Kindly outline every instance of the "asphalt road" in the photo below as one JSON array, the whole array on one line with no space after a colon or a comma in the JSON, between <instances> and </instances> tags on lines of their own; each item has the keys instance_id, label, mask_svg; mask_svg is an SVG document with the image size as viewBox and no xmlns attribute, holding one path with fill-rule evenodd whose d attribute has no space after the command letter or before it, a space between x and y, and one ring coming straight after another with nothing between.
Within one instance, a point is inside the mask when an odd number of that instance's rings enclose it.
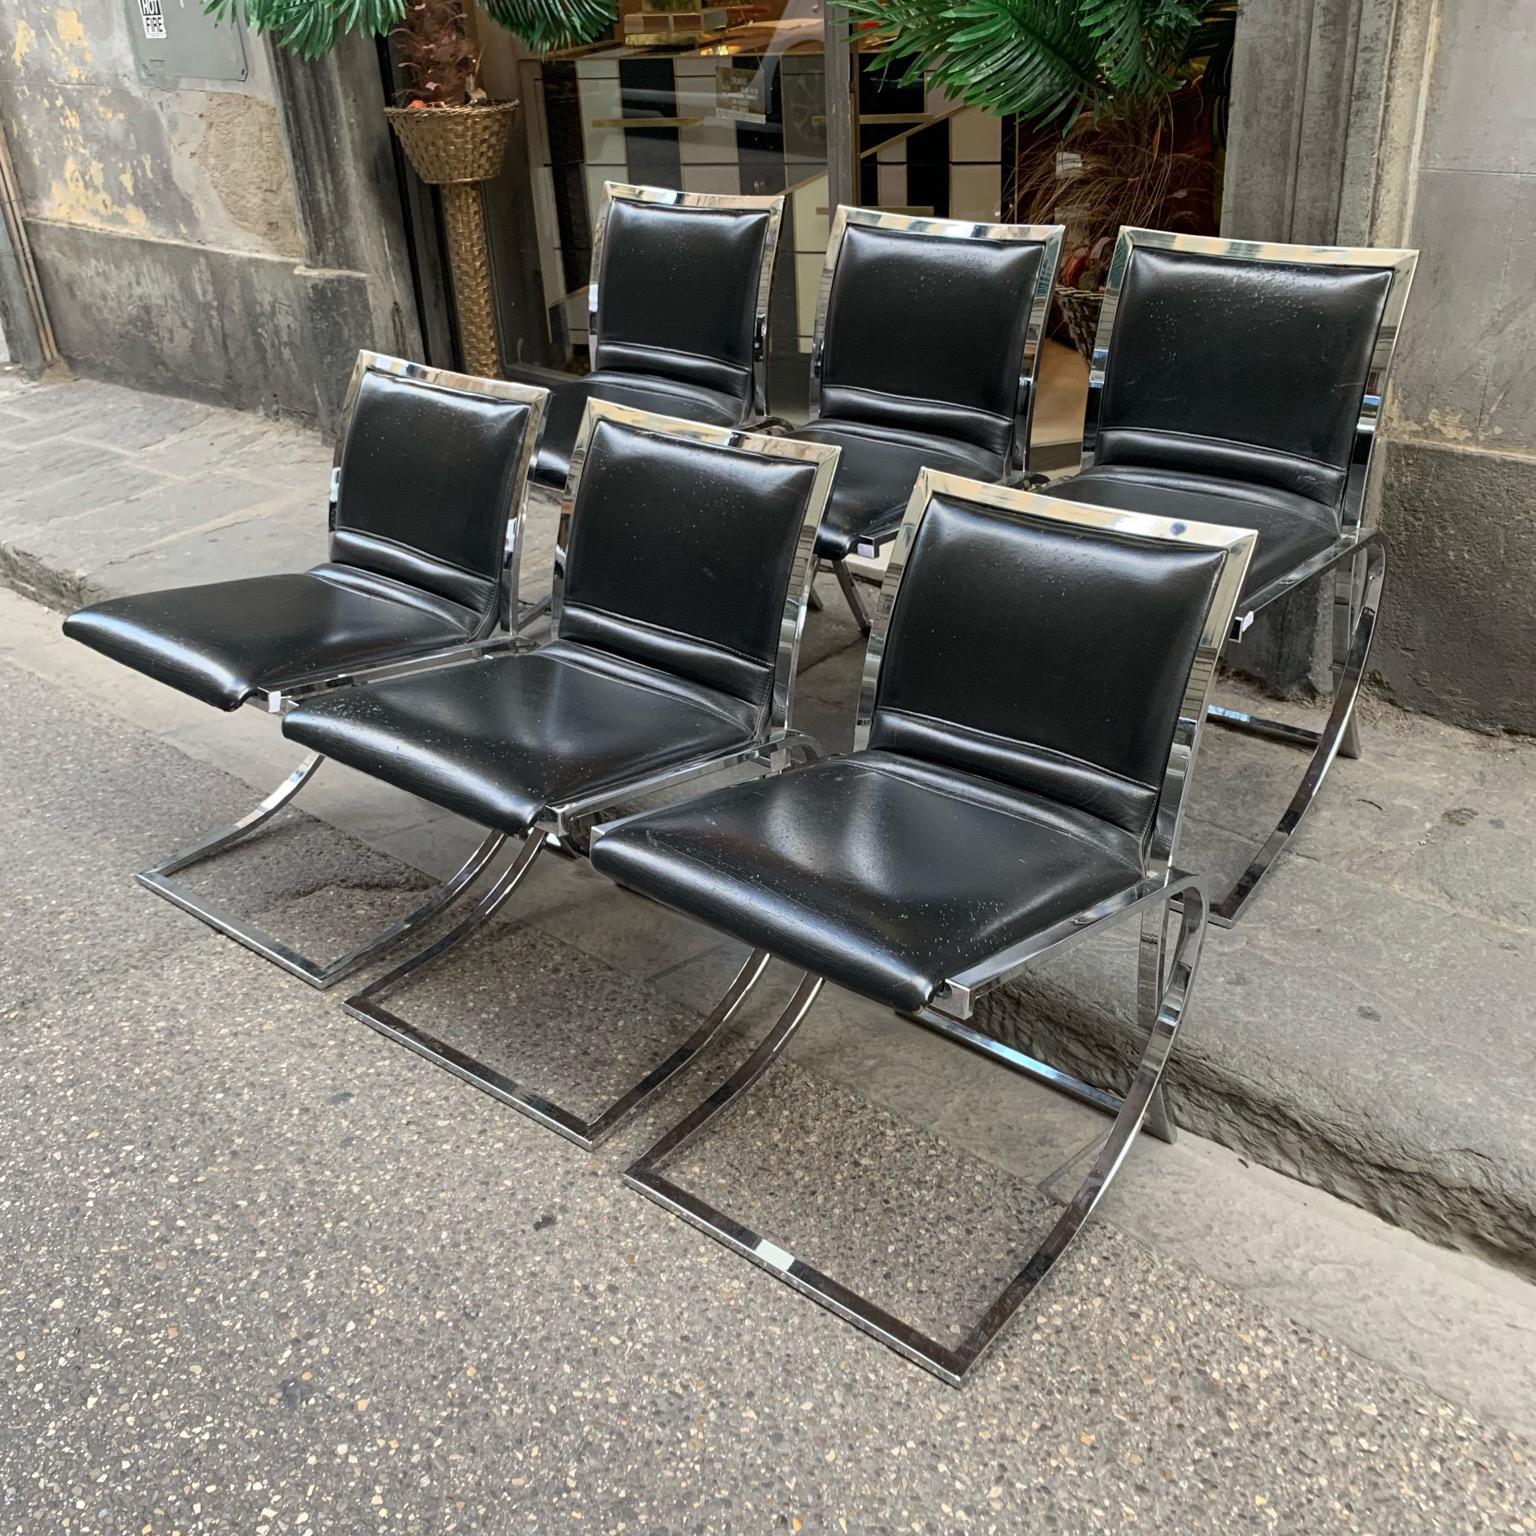
<instances>
[{"instance_id":1,"label":"asphalt road","mask_svg":"<svg viewBox=\"0 0 1536 1536\"><path fill-rule=\"evenodd\" d=\"M131 871L251 803L250 790L70 692L0 660L0 1017L7 1066L0 1102L0 1348L0 1530L22 1533L558 1532L1463 1532L1536 1530L1536 1476L1522 1440L1102 1223L1093 1228L962 1391L947 1388L628 1191L616 1172L647 1136L726 1069L716 1061L600 1156L588 1156L365 1029L337 1006L133 886ZM926 1322L963 1321L1049 1213L1036 1188L793 1060L752 1110L689 1158L702 1186L794 1233L811 1255ZM472 999L476 1027L558 1082L612 1073L636 1037L681 1037L692 1024L672 1000L533 927L507 929L438 999ZM324 937L397 906L422 877L311 822L220 872L222 893Z\"/></svg>"}]
</instances>

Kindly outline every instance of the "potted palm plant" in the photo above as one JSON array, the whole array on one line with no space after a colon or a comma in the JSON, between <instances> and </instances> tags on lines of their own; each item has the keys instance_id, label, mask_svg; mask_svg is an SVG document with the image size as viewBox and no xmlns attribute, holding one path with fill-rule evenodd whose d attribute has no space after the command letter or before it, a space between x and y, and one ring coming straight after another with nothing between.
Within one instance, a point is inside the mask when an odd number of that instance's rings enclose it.
<instances>
[{"instance_id":1,"label":"potted palm plant","mask_svg":"<svg viewBox=\"0 0 1536 1536\"><path fill-rule=\"evenodd\" d=\"M422 180L440 188L460 342L468 371L493 377L500 372L481 186L501 172L517 102L492 102L478 84L479 54L467 9L472 0L205 0L205 11L216 18L240 18L254 31L270 34L276 43L311 59L322 57L349 31L389 37L404 85L401 103L384 109L411 165ZM616 0L481 0L486 15L512 32L529 50L540 54L594 39L614 24Z\"/></svg>"},{"instance_id":2,"label":"potted palm plant","mask_svg":"<svg viewBox=\"0 0 1536 1536\"><path fill-rule=\"evenodd\" d=\"M923 80L970 106L1016 119L1020 127L1011 198L1015 219L1063 223L1068 227L1057 294L1069 334L1085 357L1091 354L1108 262L1120 225L1214 231L1238 0L914 0L840 0L884 65L902 70L902 84Z\"/></svg>"}]
</instances>

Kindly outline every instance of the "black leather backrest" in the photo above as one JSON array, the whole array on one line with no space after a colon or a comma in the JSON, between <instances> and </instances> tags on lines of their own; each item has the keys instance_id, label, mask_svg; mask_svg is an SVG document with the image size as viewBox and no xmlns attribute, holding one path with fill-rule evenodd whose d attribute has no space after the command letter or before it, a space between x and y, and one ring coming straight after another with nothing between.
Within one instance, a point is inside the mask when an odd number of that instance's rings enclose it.
<instances>
[{"instance_id":1,"label":"black leather backrest","mask_svg":"<svg viewBox=\"0 0 1536 1536\"><path fill-rule=\"evenodd\" d=\"M1346 266L1294 265L1137 246L1133 251L1116 315L1101 403L1095 462L1190 470L1267 484L1335 506L1342 494L1377 330L1392 278L1387 270Z\"/></svg>"},{"instance_id":2,"label":"black leather backrest","mask_svg":"<svg viewBox=\"0 0 1536 1536\"><path fill-rule=\"evenodd\" d=\"M1044 247L1036 243L954 238L848 224L835 267L824 335L820 412L821 416L951 437L1003 455L1008 450L1018 407L1021 360Z\"/></svg>"},{"instance_id":3,"label":"black leather backrest","mask_svg":"<svg viewBox=\"0 0 1536 1536\"><path fill-rule=\"evenodd\" d=\"M331 560L410 584L484 615L496 607L507 523L518 489L517 474L531 411L526 403L493 399L369 369L362 378L343 454L338 508L331 543Z\"/></svg>"},{"instance_id":4,"label":"black leather backrest","mask_svg":"<svg viewBox=\"0 0 1536 1536\"><path fill-rule=\"evenodd\" d=\"M602 253L593 369L656 375L710 388L742 399L744 414L751 401L753 349L760 276L771 220L767 210L703 209L618 198L609 207Z\"/></svg>"},{"instance_id":5,"label":"black leather backrest","mask_svg":"<svg viewBox=\"0 0 1536 1536\"><path fill-rule=\"evenodd\" d=\"M600 420L591 441L571 519L559 637L591 645L763 706L768 700L793 559L814 483L815 465L666 435Z\"/></svg>"},{"instance_id":6,"label":"black leather backrest","mask_svg":"<svg viewBox=\"0 0 1536 1536\"><path fill-rule=\"evenodd\" d=\"M1026 521L962 501L935 496L924 517L900 587L883 657L869 745L944 764L1085 811L1144 839L1150 827L1183 695L1224 558L1223 552L1072 530L1042 521Z\"/></svg>"}]
</instances>

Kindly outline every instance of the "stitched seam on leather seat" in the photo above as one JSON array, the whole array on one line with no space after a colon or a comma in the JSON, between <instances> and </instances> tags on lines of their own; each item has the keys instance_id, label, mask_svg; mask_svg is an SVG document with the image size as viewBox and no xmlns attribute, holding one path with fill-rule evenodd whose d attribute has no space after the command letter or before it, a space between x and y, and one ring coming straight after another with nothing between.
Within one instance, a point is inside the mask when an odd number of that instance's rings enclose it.
<instances>
[{"instance_id":1,"label":"stitched seam on leather seat","mask_svg":"<svg viewBox=\"0 0 1536 1536\"><path fill-rule=\"evenodd\" d=\"M717 355L705 354L689 349L662 346L610 337L606 342L600 338L598 343L599 351L606 344L659 358L674 357L689 358L734 371L749 378L751 370L749 366ZM724 391L690 381L669 379L666 375L654 375L659 382L695 388L710 393L723 395ZM600 361L599 372L609 369L622 373L626 371L621 363Z\"/></svg>"},{"instance_id":2,"label":"stitched seam on leather seat","mask_svg":"<svg viewBox=\"0 0 1536 1536\"><path fill-rule=\"evenodd\" d=\"M747 731L729 711L706 701L702 701L640 678L618 678L576 657L562 653L553 660L554 665L569 665L590 675L641 689L712 715L741 732L749 740L757 740L756 733ZM643 665L616 653L604 651L599 645L590 648L632 666ZM572 645L582 645L586 643L566 641Z\"/></svg>"},{"instance_id":3,"label":"stitched seam on leather seat","mask_svg":"<svg viewBox=\"0 0 1536 1536\"><path fill-rule=\"evenodd\" d=\"M1103 469L1122 472L1114 474L1114 480L1131 483L1177 495L1206 495L1229 496L1226 486L1232 486L1229 499L1247 506L1264 507L1270 504L1262 494L1252 494L1250 486L1224 481L1221 490L1199 491L1169 484L1164 480L1150 477L1155 473L1148 467L1105 465ZM1321 516L1306 519L1318 533L1327 534L1330 539L1338 539L1341 533L1336 512L1330 517L1330 509L1316 502ZM1091 487L1094 483L1092 466L1084 475L1072 479L1083 479ZM1302 500L1311 500L1296 493L1288 493ZM1263 531L1253 528L1254 533L1263 539ZM1194 473L1174 471L1169 473Z\"/></svg>"},{"instance_id":4,"label":"stitched seam on leather seat","mask_svg":"<svg viewBox=\"0 0 1536 1536\"><path fill-rule=\"evenodd\" d=\"M438 620L446 625L451 625L451 621L435 611L429 603L412 600L408 584L344 561L336 561L335 564L349 570L354 570L373 581L385 581L394 582L407 590L399 594L370 587L364 589L336 581L316 569L306 573L315 579L353 595L372 597ZM437 601L459 609L477 619L483 619L483 614L479 614L453 599L434 594L429 595ZM473 630L474 626L470 625L466 629Z\"/></svg>"},{"instance_id":5,"label":"stitched seam on leather seat","mask_svg":"<svg viewBox=\"0 0 1536 1536\"><path fill-rule=\"evenodd\" d=\"M1185 442L1209 444L1215 447L1232 447L1281 459L1299 467L1316 467L1337 475L1345 475L1348 469L1325 460L1240 440L1206 434L1192 433L1178 429L1154 427L1115 426L1101 427L1101 436L1119 432L1151 436L1175 438Z\"/></svg>"},{"instance_id":6,"label":"stitched seam on leather seat","mask_svg":"<svg viewBox=\"0 0 1536 1536\"><path fill-rule=\"evenodd\" d=\"M819 430L830 432L839 432L873 441L909 445L904 443L903 430L898 427L883 427L839 417L817 418L807 423L802 431ZM934 440L954 444L957 451L957 457L965 457L963 450L977 446L962 439L950 439L939 433L926 434Z\"/></svg>"},{"instance_id":7,"label":"stitched seam on leather seat","mask_svg":"<svg viewBox=\"0 0 1536 1536\"><path fill-rule=\"evenodd\" d=\"M933 716L925 712L891 706L880 707L876 712L916 720L929 721L948 730L959 730L972 737L985 741L994 741L1004 745L1027 746L1029 750L1063 763L1076 764L1127 786L1155 794L1155 787L1068 753L1033 743L1022 742L955 721Z\"/></svg>"},{"instance_id":8,"label":"stitched seam on leather seat","mask_svg":"<svg viewBox=\"0 0 1536 1536\"><path fill-rule=\"evenodd\" d=\"M843 759L847 764L865 772L881 775L925 793L931 793L974 810L990 812L1049 833L1059 834L1120 862L1116 856L1080 833L1066 827L1052 826L1019 812L969 799L961 794L929 784L906 779L882 765ZM1128 863L1127 868L1136 868Z\"/></svg>"},{"instance_id":9,"label":"stitched seam on leather seat","mask_svg":"<svg viewBox=\"0 0 1536 1536\"><path fill-rule=\"evenodd\" d=\"M900 394L859 384L841 384L823 380L824 389L919 406L935 405L972 414L1006 425L1013 419L1005 414L982 407L939 398Z\"/></svg>"},{"instance_id":10,"label":"stitched seam on leather seat","mask_svg":"<svg viewBox=\"0 0 1536 1536\"><path fill-rule=\"evenodd\" d=\"M1143 842L1155 818L1161 791L1153 786L1067 753L1032 743L1023 743L955 721L941 719L923 712L887 706L881 713L913 720L931 721L935 725L949 730L962 732L980 741L992 741L1004 745L1027 745L1031 751L1058 763L1076 765L1128 787L1139 789L1153 796L1151 807L1135 835Z\"/></svg>"},{"instance_id":11,"label":"stitched seam on leather seat","mask_svg":"<svg viewBox=\"0 0 1536 1536\"><path fill-rule=\"evenodd\" d=\"M674 635L714 651L739 658L756 666L771 670L770 664L745 652L716 641L709 640L672 627L618 613L592 603L581 602L569 605L566 611L589 612L598 614L663 635Z\"/></svg>"},{"instance_id":12,"label":"stitched seam on leather seat","mask_svg":"<svg viewBox=\"0 0 1536 1536\"><path fill-rule=\"evenodd\" d=\"M448 558L436 555L392 537L345 525L338 525L336 532L346 533L403 551L479 581L494 582L496 578L485 575ZM348 564L344 560L337 564ZM368 572L373 576L379 573Z\"/></svg>"}]
</instances>

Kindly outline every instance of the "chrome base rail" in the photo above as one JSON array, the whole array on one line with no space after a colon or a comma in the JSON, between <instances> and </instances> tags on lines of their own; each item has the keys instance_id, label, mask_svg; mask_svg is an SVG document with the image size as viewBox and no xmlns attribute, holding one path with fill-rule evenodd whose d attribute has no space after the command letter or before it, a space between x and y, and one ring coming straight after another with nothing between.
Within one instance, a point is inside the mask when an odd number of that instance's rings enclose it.
<instances>
[{"instance_id":1,"label":"chrome base rail","mask_svg":"<svg viewBox=\"0 0 1536 1536\"><path fill-rule=\"evenodd\" d=\"M1147 1039L1128 1093L1119 1101L1081 1083L1088 1101L1107 1109L1113 1104L1114 1121L1079 1189L1026 1264L957 1346L943 1344L798 1257L783 1245L759 1233L682 1188L662 1171L664 1164L739 1100L782 1054L819 994L824 978L803 972L792 998L751 1056L723 1085L624 1171L625 1183L952 1386L959 1387L1017 1310L1049 1273L1086 1222L1125 1159L1132 1141L1160 1098L1162 1080L1198 968L1207 916L1204 895L1188 880L1167 893L1181 920L1166 974L1161 955L1162 911L1157 912L1155 931L1145 923L1137 990L1141 1007L1154 1003ZM1063 1081L1047 1076L1041 1079L1063 1087ZM1157 986L1147 990L1155 966ZM974 1044L965 1031L955 1036Z\"/></svg>"},{"instance_id":2,"label":"chrome base rail","mask_svg":"<svg viewBox=\"0 0 1536 1536\"><path fill-rule=\"evenodd\" d=\"M251 922L175 882L172 875L211 858L255 832L292 801L317 772L324 759L318 752L305 758L287 779L253 810L230 827L136 875L138 883L314 987L324 989L386 952L456 900L486 869L505 840L501 834L490 834L470 855L463 865L419 907L369 940L328 963L312 959L270 935Z\"/></svg>"},{"instance_id":3,"label":"chrome base rail","mask_svg":"<svg viewBox=\"0 0 1536 1536\"><path fill-rule=\"evenodd\" d=\"M1092 1084L932 1010L902 1015L902 1016L1082 1103L1116 1116L1123 1107L1123 1097ZM1145 1131L1157 1139L1172 1144L1177 1140L1177 1126L1159 1083L1147 1113Z\"/></svg>"},{"instance_id":4,"label":"chrome base rail","mask_svg":"<svg viewBox=\"0 0 1536 1536\"><path fill-rule=\"evenodd\" d=\"M519 600L517 617L513 626L514 630L519 632L552 609L552 592L526 602Z\"/></svg>"},{"instance_id":5,"label":"chrome base rail","mask_svg":"<svg viewBox=\"0 0 1536 1536\"><path fill-rule=\"evenodd\" d=\"M704 1052L735 1013L765 971L770 958L766 951L753 951L717 1005L690 1038L589 1121L524 1086L502 1072L439 1039L384 1007L381 1000L402 986L418 968L456 946L485 924L512 892L536 857L544 833L534 832L515 863L458 927L421 955L412 958L344 1003L345 1010L387 1036L589 1152L597 1148L683 1069Z\"/></svg>"},{"instance_id":6,"label":"chrome base rail","mask_svg":"<svg viewBox=\"0 0 1536 1536\"><path fill-rule=\"evenodd\" d=\"M1226 929L1237 924L1315 801L1336 756L1359 757L1359 746L1353 711L1369 659L1386 571L1386 549L1380 542L1373 540L1359 544L1336 572L1335 619L1335 689L1328 718L1320 733L1232 710L1212 707L1206 712L1214 723L1312 750L1311 757L1293 797L1257 855L1227 893L1211 907L1210 922ZM1358 609L1353 602L1356 563L1364 558L1365 576Z\"/></svg>"},{"instance_id":7,"label":"chrome base rail","mask_svg":"<svg viewBox=\"0 0 1536 1536\"><path fill-rule=\"evenodd\" d=\"M616 800L633 800L753 760L773 774L821 755L814 739L789 731L723 755L683 764L586 799L547 808L545 820L529 832L513 862L484 890L473 909L452 928L423 950L410 956L343 1003L344 1010L394 1040L589 1151L599 1146L666 1084L708 1048L764 973L770 956L758 950L749 957L721 1001L690 1038L589 1121L523 1085L506 1074L443 1041L384 1006L382 1001L405 986L414 976L482 930L514 892L542 851L584 859L603 828L598 819Z\"/></svg>"},{"instance_id":8,"label":"chrome base rail","mask_svg":"<svg viewBox=\"0 0 1536 1536\"><path fill-rule=\"evenodd\" d=\"M832 568L849 609L861 633L867 637L871 632L872 622L855 577L844 559L838 559L831 562Z\"/></svg>"}]
</instances>

